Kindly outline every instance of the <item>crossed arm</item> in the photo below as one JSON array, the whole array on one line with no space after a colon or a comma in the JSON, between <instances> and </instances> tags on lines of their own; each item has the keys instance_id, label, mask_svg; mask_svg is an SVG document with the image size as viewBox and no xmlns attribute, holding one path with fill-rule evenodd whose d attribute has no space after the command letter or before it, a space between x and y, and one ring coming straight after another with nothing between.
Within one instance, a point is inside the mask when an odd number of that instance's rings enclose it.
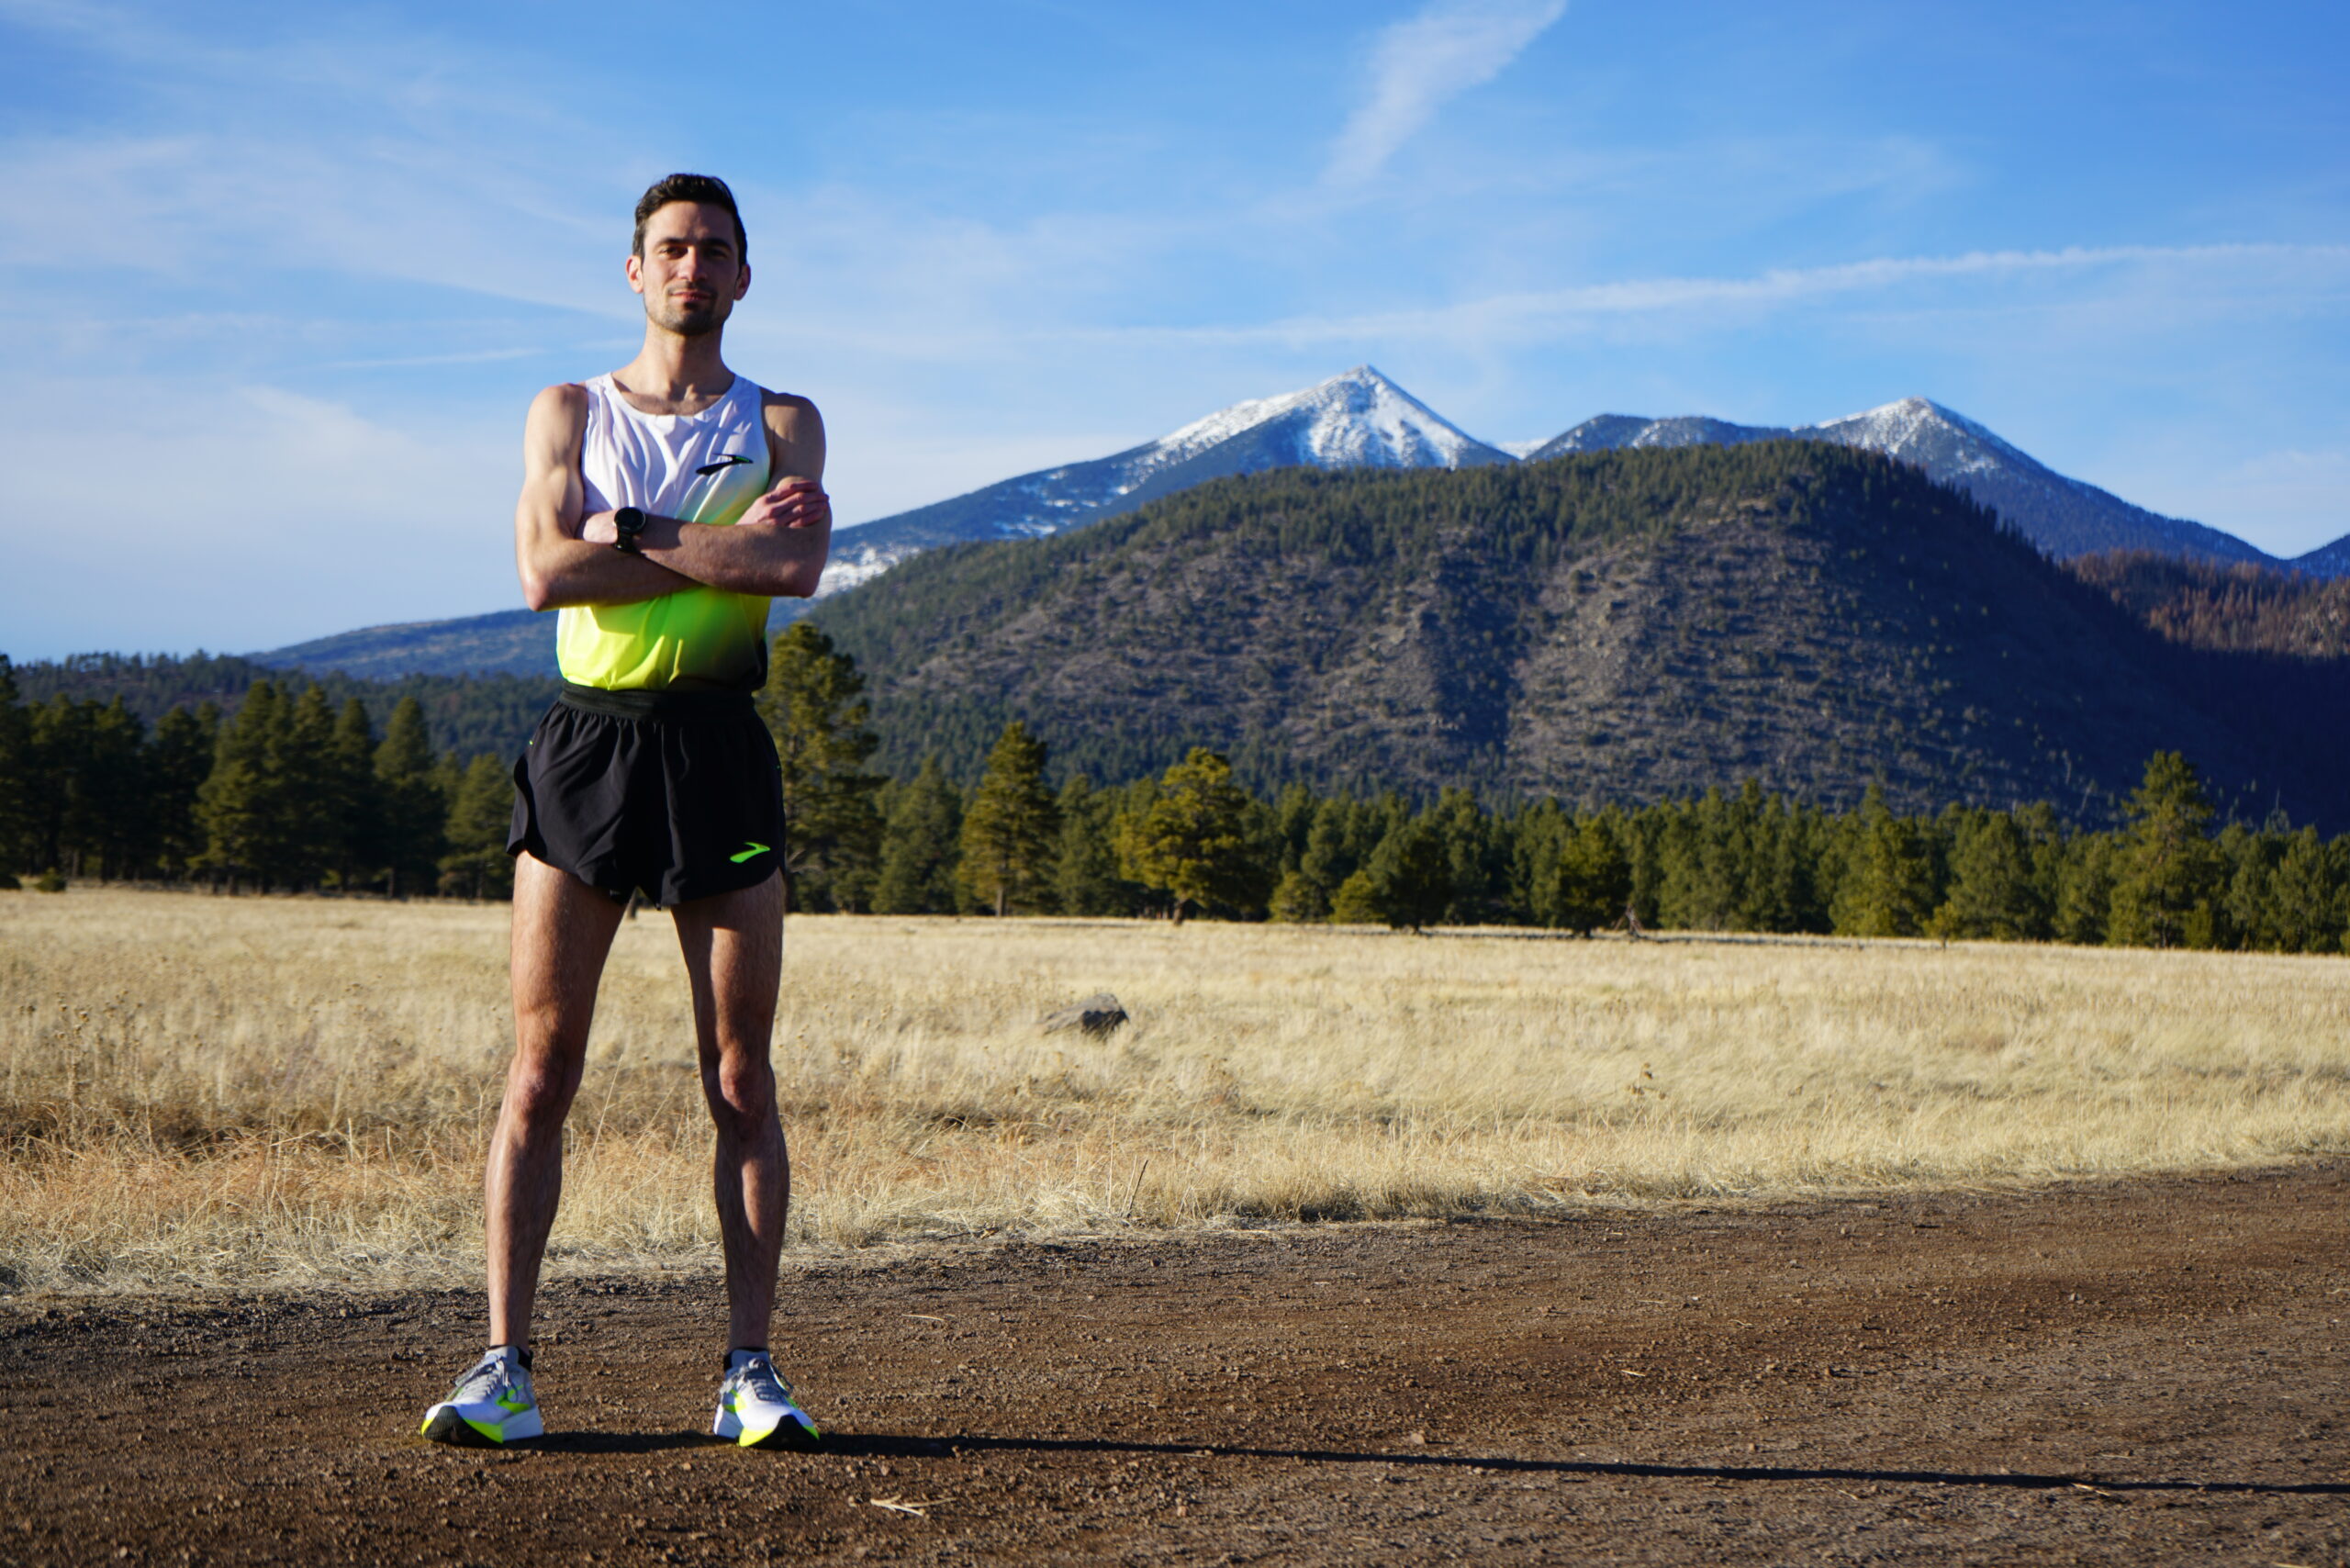
<instances>
[{"instance_id":1,"label":"crossed arm","mask_svg":"<svg viewBox=\"0 0 2350 1568\"><path fill-rule=\"evenodd\" d=\"M617 552L611 511L586 514L581 460L587 415L586 388L566 384L544 389L532 403L525 432L525 479L516 515L517 562L525 600L532 610L643 601L699 584L744 594L807 598L814 593L828 554L832 513L821 483L825 454L822 418L806 399L770 395L763 410L775 484L733 525L706 525L648 514L638 556Z\"/></svg>"}]
</instances>

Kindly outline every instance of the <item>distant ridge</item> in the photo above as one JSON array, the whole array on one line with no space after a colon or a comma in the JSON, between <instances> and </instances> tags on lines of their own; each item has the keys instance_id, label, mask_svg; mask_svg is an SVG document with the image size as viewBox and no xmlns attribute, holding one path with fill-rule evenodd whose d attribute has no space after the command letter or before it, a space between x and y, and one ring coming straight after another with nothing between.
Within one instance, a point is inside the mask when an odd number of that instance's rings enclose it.
<instances>
[{"instance_id":1,"label":"distant ridge","mask_svg":"<svg viewBox=\"0 0 2350 1568\"><path fill-rule=\"evenodd\" d=\"M1881 454L1810 440L1607 451L1450 473L1287 470L1218 481L1051 540L973 544L922 556L811 613L869 678L885 768L902 775L934 752L956 775L974 778L1005 722L1020 718L1051 746L1056 768L1121 780L1162 767L1196 744L1223 749L1252 788L1394 789L1422 800L1460 785L1494 796L1628 804L1684 796L1744 779L1826 805L1849 806L1875 783L1897 811L2050 800L2067 817L2106 821L2157 749L2185 752L2227 812L2350 828L2350 737L2309 717L2350 706L2350 661L2181 644L2048 557L1979 503Z\"/></svg>"},{"instance_id":2,"label":"distant ridge","mask_svg":"<svg viewBox=\"0 0 2350 1568\"><path fill-rule=\"evenodd\" d=\"M386 625L354 630L252 655L256 662L281 668L298 668L313 673L338 672L363 678L387 679L412 674L455 676L500 673L529 677L555 676L554 615L520 609L463 619Z\"/></svg>"},{"instance_id":3,"label":"distant ridge","mask_svg":"<svg viewBox=\"0 0 2350 1568\"><path fill-rule=\"evenodd\" d=\"M822 593L828 595L864 582L907 557L940 544L1042 535L1112 517L1209 479L1298 465L1326 468L1456 468L1515 461L1508 453L1470 437L1371 365L1361 365L1297 392L1234 404L1159 439L1108 456L1019 476L953 498L844 531L837 537Z\"/></svg>"},{"instance_id":4,"label":"distant ridge","mask_svg":"<svg viewBox=\"0 0 2350 1568\"><path fill-rule=\"evenodd\" d=\"M1911 398L1825 423L1788 428L1742 426L1705 417L1655 419L1610 414L1585 420L1528 453L1528 461L1602 450L1742 443L1791 437L1829 441L1875 452L1915 465L1937 480L1955 486L1996 510L2045 552L2059 559L2119 549L2145 550L2221 565L2246 563L2333 577L2350 567L2350 560L2335 561L2326 551L2343 552L2349 539L2288 564L2221 530L2151 512L2089 484L2056 473L1979 424L1924 398Z\"/></svg>"},{"instance_id":5,"label":"distant ridge","mask_svg":"<svg viewBox=\"0 0 2350 1568\"><path fill-rule=\"evenodd\" d=\"M1233 404L1158 439L1105 457L1040 470L838 533L820 596L826 599L871 580L899 563L941 544L1047 536L1118 516L1208 480L1278 468L1464 469L1611 450L1736 445L1792 437L1829 441L1907 461L1992 508L2045 553L2063 560L2115 550L2152 551L2181 560L2292 570L2324 578L2350 576L2350 535L2287 562L2217 529L2157 514L2052 470L1981 425L1930 400L1916 397L1826 423L1789 428L1747 426L1707 417L1595 416L1545 442L1498 447L1469 435L1369 364L1294 392ZM367 628L251 655L263 664L370 677L498 671L538 677L554 674L553 618L518 610L477 617ZM810 601L778 600L770 620L777 628L808 611Z\"/></svg>"}]
</instances>

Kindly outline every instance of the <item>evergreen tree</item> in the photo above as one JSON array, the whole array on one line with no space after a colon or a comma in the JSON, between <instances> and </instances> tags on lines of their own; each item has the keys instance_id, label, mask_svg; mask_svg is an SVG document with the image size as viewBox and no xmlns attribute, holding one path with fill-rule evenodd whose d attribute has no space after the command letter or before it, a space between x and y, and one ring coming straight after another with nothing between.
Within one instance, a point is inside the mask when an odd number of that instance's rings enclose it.
<instances>
[{"instance_id":1,"label":"evergreen tree","mask_svg":"<svg viewBox=\"0 0 2350 1568\"><path fill-rule=\"evenodd\" d=\"M1056 899L1063 914L1093 917L1134 914L1142 905L1146 890L1120 877L1115 847L1116 794L1094 790L1083 776L1076 776L1064 786L1057 802L1061 826L1056 858Z\"/></svg>"},{"instance_id":2,"label":"evergreen tree","mask_svg":"<svg viewBox=\"0 0 2350 1568\"><path fill-rule=\"evenodd\" d=\"M445 832L447 849L441 862L441 887L446 891L475 899L511 897L513 879L513 861L506 850L515 801L510 768L490 755L480 755L465 767L452 798Z\"/></svg>"},{"instance_id":3,"label":"evergreen tree","mask_svg":"<svg viewBox=\"0 0 2350 1568\"><path fill-rule=\"evenodd\" d=\"M2287 952L2326 953L2341 951L2344 945L2345 899L2344 850L2350 840L2338 838L2331 844L2322 842L2313 827L2306 827L2288 836L2268 883L2266 906L2266 930L2275 947Z\"/></svg>"},{"instance_id":4,"label":"evergreen tree","mask_svg":"<svg viewBox=\"0 0 2350 1568\"><path fill-rule=\"evenodd\" d=\"M877 913L895 914L951 913L957 911L956 871L962 806L960 796L934 753L912 781L888 790L883 845L873 904Z\"/></svg>"},{"instance_id":5,"label":"evergreen tree","mask_svg":"<svg viewBox=\"0 0 2350 1568\"><path fill-rule=\"evenodd\" d=\"M1618 922L1630 899L1631 879L1623 819L1612 810L1572 823L1561 843L1553 879L1545 890L1547 909L1543 924L1589 935L1593 930Z\"/></svg>"},{"instance_id":6,"label":"evergreen tree","mask_svg":"<svg viewBox=\"0 0 2350 1568\"><path fill-rule=\"evenodd\" d=\"M2080 946L2103 945L2107 938L2121 855L2117 837L2105 834L2078 834L2065 843L2056 858L2055 934L2059 941Z\"/></svg>"},{"instance_id":7,"label":"evergreen tree","mask_svg":"<svg viewBox=\"0 0 2350 1568\"><path fill-rule=\"evenodd\" d=\"M811 622L802 619L774 640L767 685L759 696L759 710L775 740L780 767L788 834L786 871L789 908L812 910L866 908L871 900L884 830L878 798L885 778L866 767L878 743L856 663Z\"/></svg>"},{"instance_id":8,"label":"evergreen tree","mask_svg":"<svg viewBox=\"0 0 2350 1568\"><path fill-rule=\"evenodd\" d=\"M1347 876L1331 901L1329 922L1336 924L1371 924L1385 923L1384 914L1379 904L1370 871L1359 869Z\"/></svg>"},{"instance_id":9,"label":"evergreen tree","mask_svg":"<svg viewBox=\"0 0 2350 1568\"><path fill-rule=\"evenodd\" d=\"M193 713L185 706L173 707L160 719L148 747L146 768L148 808L152 822L154 863L164 876L177 880L190 877L202 856L206 840L197 818L197 795L212 767L221 723L218 708L207 702Z\"/></svg>"},{"instance_id":10,"label":"evergreen tree","mask_svg":"<svg viewBox=\"0 0 2350 1568\"><path fill-rule=\"evenodd\" d=\"M377 879L385 861L384 812L373 763L376 744L367 709L359 698L347 699L337 717L323 761L329 857L338 886L345 891Z\"/></svg>"},{"instance_id":11,"label":"evergreen tree","mask_svg":"<svg viewBox=\"0 0 2350 1568\"><path fill-rule=\"evenodd\" d=\"M958 874L970 899L1002 917L1019 905L1034 911L1046 907L1054 895L1060 824L1058 806L1043 778L1047 749L1022 722L1015 721L1008 724L990 756L985 773L969 798L960 828Z\"/></svg>"},{"instance_id":12,"label":"evergreen tree","mask_svg":"<svg viewBox=\"0 0 2350 1568\"><path fill-rule=\"evenodd\" d=\"M1122 873L1170 899L1174 919L1180 924L1191 908L1219 905L1240 912L1259 907L1270 889L1264 868L1249 851L1249 799L1233 781L1229 761L1212 750L1194 746L1184 760L1167 769L1149 805L1120 818L1118 846Z\"/></svg>"},{"instance_id":13,"label":"evergreen tree","mask_svg":"<svg viewBox=\"0 0 2350 1568\"><path fill-rule=\"evenodd\" d=\"M36 868L31 866L33 760L29 716L20 701L13 666L6 655L0 655L0 888L18 887L17 874Z\"/></svg>"},{"instance_id":14,"label":"evergreen tree","mask_svg":"<svg viewBox=\"0 0 2350 1568\"><path fill-rule=\"evenodd\" d=\"M241 879L265 891L286 860L284 846L284 812L275 778L278 741L290 721L274 682L263 680L250 689L233 718L222 727L215 763L198 794L197 818L207 841L199 866L234 891Z\"/></svg>"},{"instance_id":15,"label":"evergreen tree","mask_svg":"<svg viewBox=\"0 0 2350 1568\"><path fill-rule=\"evenodd\" d=\"M2212 946L2221 868L2220 856L2208 833L2214 813L2193 767L2177 752L2158 752L2149 760L2142 785L2132 796L2106 938L2114 945Z\"/></svg>"},{"instance_id":16,"label":"evergreen tree","mask_svg":"<svg viewBox=\"0 0 2350 1568\"><path fill-rule=\"evenodd\" d=\"M386 876L386 891L397 898L431 891L436 885L439 864L445 848L445 827L451 803L439 778L420 703L413 696L403 699L395 708L383 740L375 749L373 765L381 839L375 855Z\"/></svg>"},{"instance_id":17,"label":"evergreen tree","mask_svg":"<svg viewBox=\"0 0 2350 1568\"><path fill-rule=\"evenodd\" d=\"M1417 932L1440 922L1453 899L1452 859L1443 807L1395 827L1380 844L1363 868L1373 910L1388 925Z\"/></svg>"},{"instance_id":18,"label":"evergreen tree","mask_svg":"<svg viewBox=\"0 0 2350 1568\"><path fill-rule=\"evenodd\" d=\"M285 861L280 870L284 882L297 889L320 886L335 859L338 816L332 762L335 716L322 688L311 683L297 698L273 758Z\"/></svg>"},{"instance_id":19,"label":"evergreen tree","mask_svg":"<svg viewBox=\"0 0 2350 1568\"><path fill-rule=\"evenodd\" d=\"M1851 845L1834 908L1834 925L1839 933L1873 936L1911 936L1923 933L1939 902L1933 842L1920 823L1894 816L1885 804L1881 790L1872 784L1864 796L1863 805L1846 829Z\"/></svg>"},{"instance_id":20,"label":"evergreen tree","mask_svg":"<svg viewBox=\"0 0 2350 1568\"><path fill-rule=\"evenodd\" d=\"M2044 941L2053 930L2053 913L2034 865L2031 844L2018 819L2005 812L1972 812L1952 814L1951 826L1950 879L1946 900L1933 918L1934 930L1948 936L2013 941Z\"/></svg>"}]
</instances>

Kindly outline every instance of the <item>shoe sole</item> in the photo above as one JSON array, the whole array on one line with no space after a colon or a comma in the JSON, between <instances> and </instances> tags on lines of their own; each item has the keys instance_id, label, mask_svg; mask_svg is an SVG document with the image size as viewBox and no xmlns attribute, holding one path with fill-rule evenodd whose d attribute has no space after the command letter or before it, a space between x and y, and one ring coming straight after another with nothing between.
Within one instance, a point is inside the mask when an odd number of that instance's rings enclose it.
<instances>
[{"instance_id":1,"label":"shoe sole","mask_svg":"<svg viewBox=\"0 0 2350 1568\"><path fill-rule=\"evenodd\" d=\"M434 1414L423 1428L421 1435L428 1440L451 1446L484 1449L497 1449L504 1446L502 1442L483 1433L453 1409L443 1408Z\"/></svg>"},{"instance_id":2,"label":"shoe sole","mask_svg":"<svg viewBox=\"0 0 2350 1568\"><path fill-rule=\"evenodd\" d=\"M722 1408L712 1424L712 1436L731 1440L740 1447L774 1450L812 1451L822 1446L822 1434L811 1431L796 1421L787 1419L772 1431L757 1439L747 1438L739 1418Z\"/></svg>"}]
</instances>

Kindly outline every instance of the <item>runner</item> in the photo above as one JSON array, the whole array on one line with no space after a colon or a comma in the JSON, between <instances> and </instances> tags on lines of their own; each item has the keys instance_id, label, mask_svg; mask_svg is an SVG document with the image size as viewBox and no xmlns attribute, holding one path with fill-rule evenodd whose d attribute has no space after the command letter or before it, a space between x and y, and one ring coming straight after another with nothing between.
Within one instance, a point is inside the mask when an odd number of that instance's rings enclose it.
<instances>
[{"instance_id":1,"label":"runner","mask_svg":"<svg viewBox=\"0 0 2350 1568\"><path fill-rule=\"evenodd\" d=\"M770 1318L789 1196L789 1170L768 1053L780 979L783 828L778 757L752 704L766 674L768 598L812 594L827 557L831 523L821 417L806 398L767 392L727 369L721 355L722 328L750 284L746 239L732 191L713 177L675 174L639 201L627 280L643 297L647 323L640 354L617 372L541 392L525 431L525 481L516 517L518 571L532 609L561 608L557 648L565 686L515 769L512 983L517 1044L485 1176L490 1350L425 1417L423 1436L441 1442L494 1446L543 1432L531 1378L532 1305L560 1189L562 1126L579 1083L599 974L631 892L671 909L691 984L703 1089L716 1126L715 1184L731 1319L714 1432L749 1446L810 1446L821 1434L769 1360Z\"/></svg>"}]
</instances>

